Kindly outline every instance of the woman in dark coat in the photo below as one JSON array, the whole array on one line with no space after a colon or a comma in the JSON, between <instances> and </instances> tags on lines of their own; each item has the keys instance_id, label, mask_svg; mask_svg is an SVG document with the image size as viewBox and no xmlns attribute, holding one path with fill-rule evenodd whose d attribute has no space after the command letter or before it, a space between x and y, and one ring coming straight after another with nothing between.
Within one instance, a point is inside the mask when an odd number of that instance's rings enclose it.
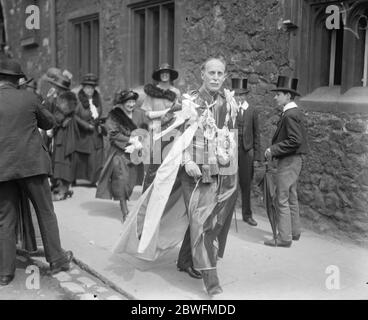
<instances>
[{"instance_id":1,"label":"woman in dark coat","mask_svg":"<svg viewBox=\"0 0 368 320\"><path fill-rule=\"evenodd\" d=\"M53 201L63 200L72 195L70 188L71 183L75 181L76 173L75 163L76 145L79 135L78 125L75 116L75 111L78 103L75 94L70 91L66 91L58 96L56 104L56 109L54 113L56 124L54 131L54 139L52 156L53 170L53 177L56 182L56 186L53 190Z\"/></svg>"},{"instance_id":2,"label":"woman in dark coat","mask_svg":"<svg viewBox=\"0 0 368 320\"><path fill-rule=\"evenodd\" d=\"M133 91L124 90L116 93L114 100L114 108L109 114L105 125L108 135L110 143L107 159L101 173L97 188L96 198L119 200L124 222L128 214L127 200L129 200L135 185L141 185L143 181L143 163L132 162L132 152L141 152L143 146L139 141L143 141L143 139L148 139L147 120L144 111L136 108L136 101L139 95ZM141 128L146 130L136 130Z\"/></svg>"},{"instance_id":3,"label":"woman in dark coat","mask_svg":"<svg viewBox=\"0 0 368 320\"><path fill-rule=\"evenodd\" d=\"M85 75L81 83L82 87L79 87L74 90L78 98L79 102L76 112L76 118L78 123L80 135L77 142L76 167L77 179L82 179L90 181L92 185L95 185L99 177L103 163L103 138L101 125L102 104L100 95L96 89L98 83L98 79L96 75L90 73Z\"/></svg>"},{"instance_id":4,"label":"woman in dark coat","mask_svg":"<svg viewBox=\"0 0 368 320\"><path fill-rule=\"evenodd\" d=\"M43 102L46 108L53 114L55 113L58 96L65 92L70 91L71 81L71 75L64 71L64 72L57 68L49 68L46 73L41 79L47 81L51 86L50 90L47 92L46 97ZM53 129L49 129L51 130L43 131L41 134L51 156L52 156L53 140ZM54 187L54 183L52 180L52 188Z\"/></svg>"}]
</instances>

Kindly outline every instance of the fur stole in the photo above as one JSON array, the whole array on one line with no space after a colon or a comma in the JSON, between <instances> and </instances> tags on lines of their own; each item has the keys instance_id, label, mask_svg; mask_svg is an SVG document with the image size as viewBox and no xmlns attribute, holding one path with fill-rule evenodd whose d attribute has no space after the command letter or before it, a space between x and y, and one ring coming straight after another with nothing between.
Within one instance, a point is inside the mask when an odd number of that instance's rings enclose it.
<instances>
[{"instance_id":1,"label":"fur stole","mask_svg":"<svg viewBox=\"0 0 368 320\"><path fill-rule=\"evenodd\" d=\"M156 98L166 99L172 102L174 102L177 97L176 98L176 93L170 90L171 89L164 90L152 84L148 84L144 86L144 92L149 96Z\"/></svg>"},{"instance_id":2,"label":"fur stole","mask_svg":"<svg viewBox=\"0 0 368 320\"><path fill-rule=\"evenodd\" d=\"M112 119L121 125L130 132L136 130L137 128L136 124L128 117L124 111L117 107L110 111L110 115Z\"/></svg>"},{"instance_id":3,"label":"fur stole","mask_svg":"<svg viewBox=\"0 0 368 320\"><path fill-rule=\"evenodd\" d=\"M82 88L78 93L78 98L82 105L85 109L89 109L89 101L87 96L83 90ZM95 105L97 109L100 107L100 100L99 93L95 90L92 97L93 104Z\"/></svg>"}]
</instances>

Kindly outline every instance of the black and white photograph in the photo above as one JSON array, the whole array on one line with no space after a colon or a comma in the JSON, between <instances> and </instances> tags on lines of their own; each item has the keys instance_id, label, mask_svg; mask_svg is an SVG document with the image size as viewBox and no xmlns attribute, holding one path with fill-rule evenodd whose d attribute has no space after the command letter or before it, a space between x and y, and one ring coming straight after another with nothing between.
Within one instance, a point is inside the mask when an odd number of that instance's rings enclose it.
<instances>
[{"instance_id":1,"label":"black and white photograph","mask_svg":"<svg viewBox=\"0 0 368 320\"><path fill-rule=\"evenodd\" d=\"M237 319L240 301L368 300L368 0L8 0L0 0L0 301L21 300L121 300L122 305L136 301L124 310L129 319L203 315L229 315Z\"/></svg>"}]
</instances>

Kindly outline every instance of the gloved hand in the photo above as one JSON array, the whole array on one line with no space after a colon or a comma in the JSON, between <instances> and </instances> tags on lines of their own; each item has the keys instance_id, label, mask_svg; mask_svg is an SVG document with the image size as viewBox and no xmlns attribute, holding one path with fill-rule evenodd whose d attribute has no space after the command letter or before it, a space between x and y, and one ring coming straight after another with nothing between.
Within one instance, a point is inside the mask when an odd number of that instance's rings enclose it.
<instances>
[{"instance_id":1,"label":"gloved hand","mask_svg":"<svg viewBox=\"0 0 368 320\"><path fill-rule=\"evenodd\" d=\"M129 141L130 145L124 148L125 152L129 153L133 153L136 150L141 150L143 147L142 143L139 141L139 137L138 136L132 137L131 137Z\"/></svg>"},{"instance_id":2,"label":"gloved hand","mask_svg":"<svg viewBox=\"0 0 368 320\"><path fill-rule=\"evenodd\" d=\"M193 161L188 161L185 165L185 169L187 174L192 177L197 178L201 176L202 174L200 169L198 165Z\"/></svg>"}]
</instances>

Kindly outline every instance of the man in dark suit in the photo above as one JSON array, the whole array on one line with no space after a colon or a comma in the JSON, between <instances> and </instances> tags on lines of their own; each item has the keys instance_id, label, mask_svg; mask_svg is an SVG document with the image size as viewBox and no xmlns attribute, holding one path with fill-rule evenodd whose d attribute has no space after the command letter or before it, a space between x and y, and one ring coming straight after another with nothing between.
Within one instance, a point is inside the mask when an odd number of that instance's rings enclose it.
<instances>
[{"instance_id":1,"label":"man in dark suit","mask_svg":"<svg viewBox=\"0 0 368 320\"><path fill-rule=\"evenodd\" d=\"M297 84L298 80L283 76L279 76L276 90L271 90L276 92L275 100L282 109L281 119L278 123L276 131L272 139L272 144L265 152L266 160L277 159L276 184L276 197L278 220L277 218L278 235L277 239L265 241L265 245L271 246L290 247L293 240L299 240L301 232L297 191L297 182L302 166L302 155L308 153L307 136L305 126L304 114L294 101L295 96L300 95L297 91Z\"/></svg>"},{"instance_id":2,"label":"man in dark suit","mask_svg":"<svg viewBox=\"0 0 368 320\"><path fill-rule=\"evenodd\" d=\"M15 233L19 203L17 187L21 188L31 200L36 212L44 246L46 259L50 264L52 274L69 268L69 264L72 259L72 252L66 252L61 248L58 225L51 198L51 192L47 177L51 172L51 164L47 149L43 143L38 127L47 130L54 126L54 118L48 111L44 109L36 95L26 90L17 89L18 79L24 76L20 66L16 61L9 59L0 59L0 148L1 152L0 165L0 285L7 285L13 280L15 271L16 244Z\"/></svg>"},{"instance_id":3,"label":"man in dark suit","mask_svg":"<svg viewBox=\"0 0 368 320\"><path fill-rule=\"evenodd\" d=\"M254 174L254 161L261 161L260 146L260 136L258 118L254 107L249 105L245 99L245 96L248 91L247 88L247 79L232 78L232 87L238 100L240 105L236 122L236 126L238 130L238 150L239 182L241 191L242 207L242 217L245 222L252 226L256 226L257 222L253 218L251 207L251 185Z\"/></svg>"}]
</instances>

